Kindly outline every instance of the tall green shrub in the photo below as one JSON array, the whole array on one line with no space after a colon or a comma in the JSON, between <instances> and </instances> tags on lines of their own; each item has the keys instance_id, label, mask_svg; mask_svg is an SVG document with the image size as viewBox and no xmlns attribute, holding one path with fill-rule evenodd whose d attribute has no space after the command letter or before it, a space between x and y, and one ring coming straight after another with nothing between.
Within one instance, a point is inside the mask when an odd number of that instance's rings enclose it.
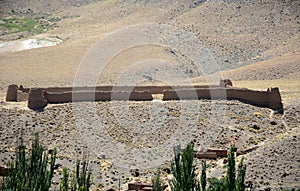
<instances>
[{"instance_id":1,"label":"tall green shrub","mask_svg":"<svg viewBox=\"0 0 300 191\"><path fill-rule=\"evenodd\" d=\"M153 176L151 182L152 180L152 191L162 191L164 190L163 185L161 178L161 173L160 169L158 169L156 174Z\"/></svg>"},{"instance_id":2,"label":"tall green shrub","mask_svg":"<svg viewBox=\"0 0 300 191\"><path fill-rule=\"evenodd\" d=\"M229 151L228 156L228 162L226 176L225 178L218 179L214 177L210 178L208 178L209 188L207 191L244 191L246 188L245 182L246 170L246 166L244 163L244 158L242 158L239 164L238 169L238 174L236 174L235 161L235 152L236 148L235 145L232 145ZM250 190L253 190L252 186L251 188L250 186Z\"/></svg>"},{"instance_id":3,"label":"tall green shrub","mask_svg":"<svg viewBox=\"0 0 300 191\"><path fill-rule=\"evenodd\" d=\"M206 162L203 162L202 167L201 176L197 181L196 177L195 168L193 165L193 145L191 142L180 154L180 148L178 147L174 148L174 152L175 156L173 161L171 165L172 168L173 178L169 183L172 191L245 191L246 187L245 183L246 167L244 163L244 158L240 161L237 173L235 167L235 151L236 149L234 145L232 145L228 153L228 162L226 174L224 178L219 179L214 177L208 178L206 176ZM251 186L249 190L254 190Z\"/></svg>"},{"instance_id":4,"label":"tall green shrub","mask_svg":"<svg viewBox=\"0 0 300 191\"><path fill-rule=\"evenodd\" d=\"M225 180L226 191L234 191L235 189L235 182L236 178L235 167L235 152L234 152L236 148L235 149L235 145L232 145L229 151L228 156L228 167Z\"/></svg>"},{"instance_id":5,"label":"tall green shrub","mask_svg":"<svg viewBox=\"0 0 300 191\"><path fill-rule=\"evenodd\" d=\"M67 168L65 166L63 169L63 178L61 180L60 187L59 191L68 191L69 189L69 173Z\"/></svg>"},{"instance_id":6,"label":"tall green shrub","mask_svg":"<svg viewBox=\"0 0 300 191\"><path fill-rule=\"evenodd\" d=\"M201 178L200 179L201 187L202 191L206 191L206 183L207 185L206 180L206 162L204 161L202 165Z\"/></svg>"},{"instance_id":7,"label":"tall green shrub","mask_svg":"<svg viewBox=\"0 0 300 191\"><path fill-rule=\"evenodd\" d=\"M170 181L170 186L172 191L194 191L194 190L196 186L196 178L195 167L193 163L194 155L193 148L193 144L191 143L186 146L181 155L180 151L180 147L174 148L174 152L175 156L171 166L174 178Z\"/></svg>"},{"instance_id":8,"label":"tall green shrub","mask_svg":"<svg viewBox=\"0 0 300 191\"><path fill-rule=\"evenodd\" d=\"M9 163L10 172L8 178L7 176L2 183L1 190L26 191L44 191L49 190L53 176L56 157L56 148L50 155L50 163L49 160L48 153L44 149L40 143L38 133L36 133L32 145L30 156L26 156L26 147L23 142L23 140L21 137L21 142L17 149L15 161Z\"/></svg>"},{"instance_id":9,"label":"tall green shrub","mask_svg":"<svg viewBox=\"0 0 300 191\"><path fill-rule=\"evenodd\" d=\"M244 163L244 158L242 158L239 164L238 169L238 173L236 183L236 191L244 191L246 187L245 182L246 169L246 165Z\"/></svg>"},{"instance_id":10,"label":"tall green shrub","mask_svg":"<svg viewBox=\"0 0 300 191\"><path fill-rule=\"evenodd\" d=\"M77 160L76 167L74 173L71 174L71 180L68 178L70 178L70 174L66 168L63 169L63 176L61 180L60 187L60 191L69 191L67 190L76 191L88 191L91 185L91 172L88 166L88 162L85 158L82 163L82 167L80 168L81 161L79 160Z\"/></svg>"}]
</instances>

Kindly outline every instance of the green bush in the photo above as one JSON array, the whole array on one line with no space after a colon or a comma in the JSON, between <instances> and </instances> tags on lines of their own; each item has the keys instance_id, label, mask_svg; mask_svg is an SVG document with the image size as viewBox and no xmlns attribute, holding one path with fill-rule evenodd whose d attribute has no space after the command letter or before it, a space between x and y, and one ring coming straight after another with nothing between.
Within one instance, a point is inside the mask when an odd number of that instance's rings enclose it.
<instances>
[{"instance_id":1,"label":"green bush","mask_svg":"<svg viewBox=\"0 0 300 191\"><path fill-rule=\"evenodd\" d=\"M246 189L245 180L246 171L246 167L244 163L244 158L242 158L239 164L238 169L238 173L236 176L235 161L235 149L236 151L235 145L232 145L229 151L228 156L228 162L226 176L225 178L218 179L213 177L208 179L209 185L209 191L243 191ZM252 187L249 189L252 190Z\"/></svg>"},{"instance_id":2,"label":"green bush","mask_svg":"<svg viewBox=\"0 0 300 191\"><path fill-rule=\"evenodd\" d=\"M174 156L175 154L174 160L171 165L171 167L173 174L174 178L169 182L172 191L193 191L196 187L196 178L195 167L193 163L194 156L193 149L193 144L191 143L186 146L181 155L180 151L180 147L174 148Z\"/></svg>"},{"instance_id":3,"label":"green bush","mask_svg":"<svg viewBox=\"0 0 300 191\"><path fill-rule=\"evenodd\" d=\"M26 147L21 136L20 144L17 149L16 156L15 160L8 164L10 170L8 176L4 178L0 185L0 190L5 191L48 191L51 186L54 170L57 150L55 148L54 151L49 154L44 149L40 143L38 133L36 133L34 139L32 143L32 148L30 154L26 156ZM75 171L72 175L71 180L68 179L70 174L66 168L63 169L63 177L61 181L60 187L60 191L88 191L91 185L91 175L87 160L83 160L82 167L80 167L81 161L78 159Z\"/></svg>"},{"instance_id":4,"label":"green bush","mask_svg":"<svg viewBox=\"0 0 300 191\"><path fill-rule=\"evenodd\" d=\"M58 190L63 191L68 191L69 187L69 173L67 168L65 166L63 169L63 175L60 185L60 189Z\"/></svg>"},{"instance_id":5,"label":"green bush","mask_svg":"<svg viewBox=\"0 0 300 191\"><path fill-rule=\"evenodd\" d=\"M70 174L68 171L67 167L63 169L63 176L61 180L60 187L60 191L69 191L67 190L76 191L88 191L91 185L91 172L88 166L88 162L85 158L82 163L82 168L80 168L80 165L81 161L79 160L77 160L76 168L74 172L72 173L71 180L69 180Z\"/></svg>"},{"instance_id":6,"label":"green bush","mask_svg":"<svg viewBox=\"0 0 300 191\"><path fill-rule=\"evenodd\" d=\"M235 147L233 144L230 149L228 155L228 167L226 175L225 182L226 191L234 191L235 189L235 182L236 178L235 167L235 158L234 153Z\"/></svg>"},{"instance_id":7,"label":"green bush","mask_svg":"<svg viewBox=\"0 0 300 191\"><path fill-rule=\"evenodd\" d=\"M206 190L206 186L207 182L206 177L206 162L204 161L202 165L202 168L200 180L198 183L198 186L196 190L198 191L202 191L200 190L204 191Z\"/></svg>"},{"instance_id":8,"label":"green bush","mask_svg":"<svg viewBox=\"0 0 300 191\"><path fill-rule=\"evenodd\" d=\"M180 147L174 148L174 152L175 156L171 166L172 167L173 179L169 183L172 191L243 191L246 189L245 180L246 171L246 167L244 163L244 158L242 158L239 164L237 173L236 175L235 162L235 153L234 153L236 149L234 145L232 145L229 151L228 156L228 161L227 170L225 178L218 179L214 177L210 178L206 178L206 165L205 161L202 165L201 175L199 179L196 178L195 167L193 163L193 158L194 154L193 149L193 144L191 143L186 146L181 155L180 151ZM254 190L251 186L249 190Z\"/></svg>"},{"instance_id":9,"label":"green bush","mask_svg":"<svg viewBox=\"0 0 300 191\"><path fill-rule=\"evenodd\" d=\"M8 166L9 166L10 170L8 177L5 178L1 184L1 190L26 191L44 191L49 190L54 171L54 168L56 156L56 148L50 155L50 160L49 162L48 154L44 149L40 143L38 133L36 133L32 145L30 156L26 156L26 148L21 137L21 142L17 149L15 162L10 162Z\"/></svg>"},{"instance_id":10,"label":"green bush","mask_svg":"<svg viewBox=\"0 0 300 191\"><path fill-rule=\"evenodd\" d=\"M152 191L162 191L164 190L163 186L164 186L161 179L161 174L160 169L158 169L156 174L152 177Z\"/></svg>"}]
</instances>

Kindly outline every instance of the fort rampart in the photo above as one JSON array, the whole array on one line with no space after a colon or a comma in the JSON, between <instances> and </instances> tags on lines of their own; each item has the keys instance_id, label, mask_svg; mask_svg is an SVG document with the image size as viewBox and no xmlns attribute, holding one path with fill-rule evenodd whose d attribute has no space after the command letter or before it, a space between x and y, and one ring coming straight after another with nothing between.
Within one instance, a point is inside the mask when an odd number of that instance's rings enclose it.
<instances>
[{"instance_id":1,"label":"fort rampart","mask_svg":"<svg viewBox=\"0 0 300 191\"><path fill-rule=\"evenodd\" d=\"M283 112L283 106L281 100L281 96L278 88L272 88L265 91L258 91L241 88L232 88L232 81L228 80L221 80L219 85L175 86L108 86L86 87L61 87L39 88L24 88L23 86L11 85L8 87L6 101L28 101L28 108L35 109L44 108L48 104L84 101L102 101L121 100L144 101L149 101L153 100L152 94L163 94L163 101L171 100L192 99L217 99L238 100L250 104L262 107L267 107L280 112Z\"/></svg>"},{"instance_id":2,"label":"fort rampart","mask_svg":"<svg viewBox=\"0 0 300 191\"><path fill-rule=\"evenodd\" d=\"M281 111L283 107L280 93L278 88L272 88L265 91L258 91L246 89L238 88L224 88L218 87L220 88L211 88L193 89L169 90L165 90L163 98L164 101L169 100L195 99L217 99L238 100L250 104L257 106L272 108L270 109Z\"/></svg>"},{"instance_id":3,"label":"fort rampart","mask_svg":"<svg viewBox=\"0 0 300 191\"><path fill-rule=\"evenodd\" d=\"M53 92L45 91L45 92L44 96L48 103L64 103L69 102L90 101L104 101L119 100L123 100L144 101L149 101L154 100L150 91L138 91L130 92L120 91L116 92L102 91L87 91L65 92Z\"/></svg>"}]
</instances>

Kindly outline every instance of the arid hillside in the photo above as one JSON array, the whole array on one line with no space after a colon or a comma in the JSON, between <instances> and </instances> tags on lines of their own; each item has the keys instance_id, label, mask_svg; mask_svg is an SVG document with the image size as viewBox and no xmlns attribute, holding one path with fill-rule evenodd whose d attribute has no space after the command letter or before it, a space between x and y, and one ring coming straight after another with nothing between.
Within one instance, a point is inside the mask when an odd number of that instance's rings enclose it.
<instances>
[{"instance_id":1,"label":"arid hillside","mask_svg":"<svg viewBox=\"0 0 300 191\"><path fill-rule=\"evenodd\" d=\"M257 190L266 190L277 191L285 189L300 189L299 169L300 121L300 44L299 40L300 28L300 3L296 0L112 0L55 0L51 1L37 0L0 0L0 166L6 164L14 155L18 137L23 129L24 140L29 143L36 131L40 132L42 142L49 149L58 148L58 162L61 166L56 169L52 188L57 190L63 167L73 168L78 155L83 153L84 148L88 148L90 152L89 158L93 169L93 179L92 190L118 190L118 184L122 184L121 190L127 190L128 182L151 182L151 177L159 166L167 170L162 173L163 180L172 178L169 167L173 152L173 146L194 141L197 150L203 151L210 147L228 149L232 143L236 144L239 150L246 151L247 176L246 181L252 181ZM279 87L283 103L284 114L279 113L267 108L259 107L232 100L196 100L160 101L161 95L155 95L153 101L138 102L132 101L90 102L50 104L41 113L27 109L27 102L5 102L7 88L11 83L26 87L60 87L78 85L171 85L214 84L219 83L220 78L228 78L232 80L233 86L265 91L272 87ZM208 161L208 176L222 177L225 167L222 159ZM196 163L199 171L202 160L197 159Z\"/></svg>"},{"instance_id":2,"label":"arid hillside","mask_svg":"<svg viewBox=\"0 0 300 191\"><path fill-rule=\"evenodd\" d=\"M3 1L1 9L3 17L42 18L52 23L46 32L30 35L25 38L33 38L58 37L64 41L59 46L15 52L6 52L1 54L1 89L5 90L8 84L13 83L23 84L27 86L53 86L71 85L79 65L84 56L95 44L106 36L110 36L111 32L134 25L143 25L149 23L169 24L189 32L198 38L213 56L218 66L214 72L251 65L237 72L226 72L226 77L238 80L249 79L253 80L286 78L293 79L298 79L299 68L299 3L295 1L182 1L123 1L111 0L94 2L90 1L56 1L50 4L35 0L17 2ZM144 51L143 55L138 51L127 49L111 61L118 64L107 64L108 69L98 83L114 83L115 78L135 62L155 58L156 53L163 56L158 57L179 65L187 76L197 78L200 74L193 66L195 62L176 50L171 51L173 47L157 49L153 52L153 46L145 45L141 47ZM3 41L9 40L10 34L0 36ZM124 58L121 54L130 55L130 61ZM190 44L190 49L197 48L194 44ZM249 71L249 67L253 68L255 75ZM30 14L23 11L28 9L32 10ZM119 67L125 64L126 66L121 71Z\"/></svg>"}]
</instances>

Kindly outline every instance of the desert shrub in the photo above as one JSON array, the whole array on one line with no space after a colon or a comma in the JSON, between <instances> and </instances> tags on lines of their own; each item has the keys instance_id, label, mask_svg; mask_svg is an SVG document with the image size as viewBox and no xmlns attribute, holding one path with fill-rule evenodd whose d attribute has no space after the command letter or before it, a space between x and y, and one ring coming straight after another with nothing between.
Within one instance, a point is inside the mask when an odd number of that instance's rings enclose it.
<instances>
[{"instance_id":1,"label":"desert shrub","mask_svg":"<svg viewBox=\"0 0 300 191\"><path fill-rule=\"evenodd\" d=\"M225 178L218 179L214 177L212 178L208 178L209 187L208 191L243 191L246 189L245 180L246 170L246 166L244 163L244 158L242 158L239 164L238 168L238 172L236 175L235 162L235 152L236 148L235 145L232 145L229 151L228 156L228 160L226 176ZM252 187L249 189L252 190Z\"/></svg>"},{"instance_id":2,"label":"desert shrub","mask_svg":"<svg viewBox=\"0 0 300 191\"><path fill-rule=\"evenodd\" d=\"M68 191L69 187L69 173L67 168L65 166L63 169L63 176L60 183L60 189L58 190L63 191Z\"/></svg>"},{"instance_id":3,"label":"desert shrub","mask_svg":"<svg viewBox=\"0 0 300 191\"><path fill-rule=\"evenodd\" d=\"M81 161L79 160L77 160L75 171L74 170L70 177L70 174L67 168L64 168L63 171L63 176L61 180L60 187L60 191L69 191L67 190L74 191L88 191L91 185L91 172L88 165L88 161L84 158L83 162L82 163L82 167L80 168Z\"/></svg>"},{"instance_id":4,"label":"desert shrub","mask_svg":"<svg viewBox=\"0 0 300 191\"><path fill-rule=\"evenodd\" d=\"M160 169L158 169L156 174L152 177L152 191L162 191L164 190L163 186L164 186L161 179L161 173Z\"/></svg>"},{"instance_id":5,"label":"desert shrub","mask_svg":"<svg viewBox=\"0 0 300 191\"><path fill-rule=\"evenodd\" d=\"M34 139L32 143L32 147L30 155L26 155L26 147L21 136L21 142L17 149L16 153L16 157L14 161L9 163L9 169L10 167L9 175L5 178L1 184L1 190L26 191L44 191L49 190L54 171L54 167L56 158L56 149L51 153L49 158L47 153L42 146L39 141L39 136L37 132Z\"/></svg>"},{"instance_id":6,"label":"desert shrub","mask_svg":"<svg viewBox=\"0 0 300 191\"><path fill-rule=\"evenodd\" d=\"M246 187L245 182L246 169L246 165L244 163L244 158L242 158L239 164L238 169L238 173L236 181L236 185L235 187L236 191L244 191Z\"/></svg>"},{"instance_id":7,"label":"desert shrub","mask_svg":"<svg viewBox=\"0 0 300 191\"><path fill-rule=\"evenodd\" d=\"M55 148L51 153L46 152L40 142L38 133L36 133L33 141L32 142L32 148L30 153L26 155L26 147L24 144L22 137L21 138L20 144L17 148L15 160L8 164L10 170L8 176L4 178L0 184L0 190L4 191L48 191L51 186L55 166L56 154L57 152ZM87 160L84 159L82 163L79 159L77 162L75 171L72 175L69 181L70 174L66 168L63 169L63 177L61 181L60 187L60 191L88 191L90 187L91 183L91 175Z\"/></svg>"},{"instance_id":8,"label":"desert shrub","mask_svg":"<svg viewBox=\"0 0 300 191\"><path fill-rule=\"evenodd\" d=\"M205 191L206 189L207 180L206 173L206 162L204 161L202 165L202 169L201 174L200 181L198 181L196 190L199 191Z\"/></svg>"},{"instance_id":9,"label":"desert shrub","mask_svg":"<svg viewBox=\"0 0 300 191\"><path fill-rule=\"evenodd\" d=\"M214 177L212 177L207 180L209 184L209 188L206 190L211 191L225 191L226 189L225 183L224 179L218 179Z\"/></svg>"},{"instance_id":10,"label":"desert shrub","mask_svg":"<svg viewBox=\"0 0 300 191\"><path fill-rule=\"evenodd\" d=\"M236 172L235 171L235 158L234 153L235 147L233 144L230 149L228 155L228 166L226 175L225 180L226 191L234 191L235 189Z\"/></svg>"},{"instance_id":11,"label":"desert shrub","mask_svg":"<svg viewBox=\"0 0 300 191\"><path fill-rule=\"evenodd\" d=\"M193 191L196 187L196 178L195 167L193 163L194 156L193 149L193 144L191 143L186 146L181 155L180 148L181 147L175 147L174 150L174 154L175 156L173 161L171 165L172 172L174 177L169 183L172 191Z\"/></svg>"},{"instance_id":12,"label":"desert shrub","mask_svg":"<svg viewBox=\"0 0 300 191\"><path fill-rule=\"evenodd\" d=\"M193 149L193 143L189 143L181 154L180 151L180 147L175 147L174 150L175 157L171 165L172 169L173 177L174 177L169 183L172 191L245 191L246 187L245 182L246 170L246 166L244 163L244 158L242 158L239 164L237 174L235 167L235 151L236 149L234 145L232 145L229 151L228 156L228 161L226 175L224 178L219 179L214 177L208 178L206 176L206 162L203 162L202 167L201 175L199 179L196 178L195 167L193 164L193 158L194 154ZM253 190L252 185L248 189Z\"/></svg>"}]
</instances>

